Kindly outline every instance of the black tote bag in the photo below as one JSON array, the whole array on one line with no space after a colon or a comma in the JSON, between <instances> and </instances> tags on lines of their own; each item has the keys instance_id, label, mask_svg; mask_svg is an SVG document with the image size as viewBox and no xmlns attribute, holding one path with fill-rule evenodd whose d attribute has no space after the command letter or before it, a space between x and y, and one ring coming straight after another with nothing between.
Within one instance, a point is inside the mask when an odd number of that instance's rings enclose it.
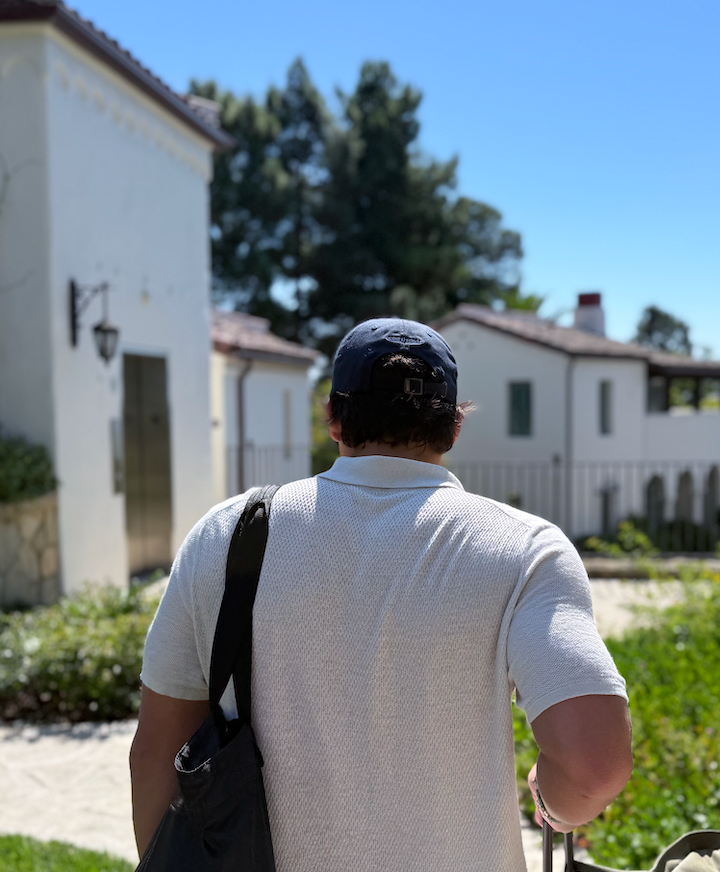
<instances>
[{"instance_id":1,"label":"black tote bag","mask_svg":"<svg viewBox=\"0 0 720 872\"><path fill-rule=\"evenodd\" d=\"M251 493L232 537L227 560L225 590L216 628L211 659L209 693L211 712L197 731L178 753L174 761L178 778L178 793L165 814L135 872L276 872L261 768L263 763L250 722L250 697L252 641L252 611L267 540L270 505L277 486L256 489ZM227 722L218 703L232 677L238 708L238 719Z\"/></svg>"}]
</instances>

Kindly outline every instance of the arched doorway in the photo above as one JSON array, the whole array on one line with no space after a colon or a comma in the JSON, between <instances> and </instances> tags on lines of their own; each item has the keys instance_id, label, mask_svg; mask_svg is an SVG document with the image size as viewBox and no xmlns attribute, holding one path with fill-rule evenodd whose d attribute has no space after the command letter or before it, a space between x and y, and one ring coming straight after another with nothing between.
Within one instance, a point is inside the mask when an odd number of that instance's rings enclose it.
<instances>
[{"instance_id":1,"label":"arched doorway","mask_svg":"<svg viewBox=\"0 0 720 872\"><path fill-rule=\"evenodd\" d=\"M665 521L665 489L663 479L658 475L654 475L650 480L647 486L646 493L646 512L648 531L651 538L655 537Z\"/></svg>"},{"instance_id":2,"label":"arched doorway","mask_svg":"<svg viewBox=\"0 0 720 872\"><path fill-rule=\"evenodd\" d=\"M675 520L692 522L694 513L694 484L691 472L686 470L679 476L677 495L675 507Z\"/></svg>"},{"instance_id":3,"label":"arched doorway","mask_svg":"<svg viewBox=\"0 0 720 872\"><path fill-rule=\"evenodd\" d=\"M696 550L698 546L698 529L694 523L694 507L695 497L693 477L691 471L687 470L678 477L674 522L672 526L672 551L685 551Z\"/></svg>"},{"instance_id":4,"label":"arched doorway","mask_svg":"<svg viewBox=\"0 0 720 872\"><path fill-rule=\"evenodd\" d=\"M714 545L720 537L720 470L717 466L713 466L710 470L707 477L705 486L703 519L704 524L708 531L710 540L709 546L709 550L712 550Z\"/></svg>"}]
</instances>

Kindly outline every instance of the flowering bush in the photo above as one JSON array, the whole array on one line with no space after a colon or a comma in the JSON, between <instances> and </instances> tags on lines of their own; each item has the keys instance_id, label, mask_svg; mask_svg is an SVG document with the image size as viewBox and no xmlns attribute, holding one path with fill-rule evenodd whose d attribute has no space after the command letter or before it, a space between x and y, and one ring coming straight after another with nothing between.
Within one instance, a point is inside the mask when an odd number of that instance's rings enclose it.
<instances>
[{"instance_id":1,"label":"flowering bush","mask_svg":"<svg viewBox=\"0 0 720 872\"><path fill-rule=\"evenodd\" d=\"M139 678L145 637L157 606L139 587L126 591L111 587L88 587L80 596L62 600L56 605L0 615L0 717L9 720L112 720L133 716L139 705Z\"/></svg>"}]
</instances>

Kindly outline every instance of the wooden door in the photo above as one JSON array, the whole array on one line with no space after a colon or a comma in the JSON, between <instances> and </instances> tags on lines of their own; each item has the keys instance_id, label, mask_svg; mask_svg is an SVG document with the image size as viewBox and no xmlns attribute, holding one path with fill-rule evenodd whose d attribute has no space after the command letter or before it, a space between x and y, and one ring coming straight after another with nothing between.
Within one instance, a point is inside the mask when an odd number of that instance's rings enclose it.
<instances>
[{"instance_id":1,"label":"wooden door","mask_svg":"<svg viewBox=\"0 0 720 872\"><path fill-rule=\"evenodd\" d=\"M172 516L169 412L167 400L167 383L166 362L164 358L125 354L124 359L124 425L126 492L126 521L130 573L139 573L161 567L169 567L172 558L171 551Z\"/></svg>"}]
</instances>

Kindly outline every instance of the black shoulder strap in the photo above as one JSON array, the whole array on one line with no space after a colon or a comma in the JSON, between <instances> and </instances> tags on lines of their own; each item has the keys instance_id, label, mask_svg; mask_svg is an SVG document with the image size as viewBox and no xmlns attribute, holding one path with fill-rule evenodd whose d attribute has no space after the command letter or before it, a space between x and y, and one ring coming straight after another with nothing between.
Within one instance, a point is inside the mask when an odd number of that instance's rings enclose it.
<instances>
[{"instance_id":1,"label":"black shoulder strap","mask_svg":"<svg viewBox=\"0 0 720 872\"><path fill-rule=\"evenodd\" d=\"M209 688L210 705L217 718L220 699L233 676L239 717L241 723L250 722L250 705L252 642L252 613L268 535L268 524L271 501L279 486L269 486L252 490L231 538L227 559L225 589L216 627L211 660Z\"/></svg>"}]
</instances>

